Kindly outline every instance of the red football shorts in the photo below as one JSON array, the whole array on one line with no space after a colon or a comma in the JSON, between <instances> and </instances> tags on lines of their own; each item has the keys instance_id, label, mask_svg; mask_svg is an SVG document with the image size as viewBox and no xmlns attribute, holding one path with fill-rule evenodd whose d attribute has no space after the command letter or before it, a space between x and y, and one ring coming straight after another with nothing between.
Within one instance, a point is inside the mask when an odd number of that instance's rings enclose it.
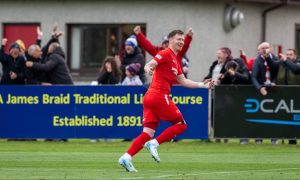
<instances>
[{"instance_id":1,"label":"red football shorts","mask_svg":"<svg viewBox=\"0 0 300 180\"><path fill-rule=\"evenodd\" d=\"M164 121L169 121L174 124L176 124L182 121L184 121L182 114L178 108L172 101L169 95L170 94L165 94L154 92L147 92L143 100L143 109L144 107L143 116L143 126L146 127L150 128L154 130L158 127L160 119Z\"/></svg>"}]
</instances>

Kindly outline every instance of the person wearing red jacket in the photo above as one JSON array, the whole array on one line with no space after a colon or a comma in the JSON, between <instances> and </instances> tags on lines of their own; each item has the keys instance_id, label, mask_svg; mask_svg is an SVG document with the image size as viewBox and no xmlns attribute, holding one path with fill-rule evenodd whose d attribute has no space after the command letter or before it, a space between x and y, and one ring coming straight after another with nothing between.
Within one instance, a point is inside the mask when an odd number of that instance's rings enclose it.
<instances>
[{"instance_id":1,"label":"person wearing red jacket","mask_svg":"<svg viewBox=\"0 0 300 180\"><path fill-rule=\"evenodd\" d=\"M247 59L247 57L245 51L241 49L240 52L240 58L243 59L248 68L249 71L252 71L253 63L254 65L255 58L253 58Z\"/></svg>"},{"instance_id":2,"label":"person wearing red jacket","mask_svg":"<svg viewBox=\"0 0 300 180\"><path fill-rule=\"evenodd\" d=\"M134 29L134 33L136 34L136 38L140 46L152 56L155 57L155 55L157 55L159 51L163 50L168 47L168 41L167 37L164 37L161 45L157 46L153 45L145 36L142 32L140 26L136 26ZM181 51L179 51L176 57L177 57L177 61L178 61L184 74L186 75L188 72L188 67L186 66L187 64L182 62L184 56L188 50L191 42L192 41L193 31L190 27L184 39L184 45Z\"/></svg>"}]
</instances>

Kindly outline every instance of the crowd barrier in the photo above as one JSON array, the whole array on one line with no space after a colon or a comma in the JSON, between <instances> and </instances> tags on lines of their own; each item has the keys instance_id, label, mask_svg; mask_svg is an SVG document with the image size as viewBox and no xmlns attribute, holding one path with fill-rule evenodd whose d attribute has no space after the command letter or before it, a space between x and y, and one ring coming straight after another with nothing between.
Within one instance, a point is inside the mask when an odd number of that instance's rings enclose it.
<instances>
[{"instance_id":1,"label":"crowd barrier","mask_svg":"<svg viewBox=\"0 0 300 180\"><path fill-rule=\"evenodd\" d=\"M142 110L142 100L147 88L142 86L1 86L0 91L0 138L123 138L127 139L136 137L142 130ZM178 86L172 88L172 99L176 103L183 114L188 126L188 130L176 138L181 139L208 139L208 100L209 98L207 89L190 89ZM156 132L159 133L170 124L161 121L161 125Z\"/></svg>"}]
</instances>

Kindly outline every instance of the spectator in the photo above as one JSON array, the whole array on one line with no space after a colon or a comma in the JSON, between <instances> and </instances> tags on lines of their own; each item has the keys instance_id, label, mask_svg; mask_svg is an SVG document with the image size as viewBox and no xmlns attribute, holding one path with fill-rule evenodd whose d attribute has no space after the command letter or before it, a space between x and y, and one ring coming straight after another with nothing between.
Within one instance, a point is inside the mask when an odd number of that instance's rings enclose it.
<instances>
[{"instance_id":1,"label":"spectator","mask_svg":"<svg viewBox=\"0 0 300 180\"><path fill-rule=\"evenodd\" d=\"M136 64L130 64L130 65L126 67L126 78L123 80L122 85L143 85L142 81L141 80L137 74L140 70L141 66L139 63L134 63Z\"/></svg>"},{"instance_id":2,"label":"spectator","mask_svg":"<svg viewBox=\"0 0 300 180\"><path fill-rule=\"evenodd\" d=\"M225 72L220 78L220 83L223 84L249 84L251 83L250 78L250 74L246 65L242 59L237 58L230 61L225 65Z\"/></svg>"},{"instance_id":3,"label":"spectator","mask_svg":"<svg viewBox=\"0 0 300 180\"><path fill-rule=\"evenodd\" d=\"M240 57L243 61L244 59L244 61L247 66L249 71L252 71L253 63L254 65L255 58L252 58L248 59L244 50L241 49L240 52Z\"/></svg>"},{"instance_id":4,"label":"spectator","mask_svg":"<svg viewBox=\"0 0 300 180\"><path fill-rule=\"evenodd\" d=\"M259 45L258 46L257 51L258 49L258 55L254 63L252 71L252 82L256 88L264 96L266 96L270 87L275 86L275 82L277 75L279 66L278 59L272 52L272 48L271 44L267 42L264 42ZM271 139L271 143L274 144L278 144L278 140L276 139ZM262 143L262 139L256 139L256 144L260 144Z\"/></svg>"},{"instance_id":5,"label":"spectator","mask_svg":"<svg viewBox=\"0 0 300 180\"><path fill-rule=\"evenodd\" d=\"M124 80L125 76L126 66L127 66L133 63L137 63L141 64L141 69L139 73L138 74L140 78L144 83L145 79L144 76L144 72L145 60L143 54L142 54L137 42L136 38L133 34L132 37L131 35L125 42L125 55L122 57L116 56L115 58L119 67L121 68L122 72L122 80Z\"/></svg>"},{"instance_id":6,"label":"spectator","mask_svg":"<svg viewBox=\"0 0 300 180\"><path fill-rule=\"evenodd\" d=\"M117 65L114 57L108 56L107 56L103 62L101 69L100 67L100 72L98 78L97 77L98 84L117 84L120 82L122 73L120 69L119 69Z\"/></svg>"},{"instance_id":7,"label":"spectator","mask_svg":"<svg viewBox=\"0 0 300 180\"><path fill-rule=\"evenodd\" d=\"M204 78L204 82L213 81L215 85L216 85L220 84L220 80L219 80L222 75L226 72L225 67L226 63L234 58L232 58L232 57L230 48L226 47L221 47L217 52L217 60L214 61L211 66L210 66L208 75Z\"/></svg>"},{"instance_id":8,"label":"spectator","mask_svg":"<svg viewBox=\"0 0 300 180\"><path fill-rule=\"evenodd\" d=\"M146 51L152 56L154 57L158 52L168 47L169 42L167 36L164 36L162 40L161 45L156 46L151 43L145 36L142 32L140 26L136 26L134 29L134 33L136 34L136 37L141 47ZM186 58L186 53L188 50L193 36L193 32L192 28L189 28L184 40L184 45L182 49L177 55L177 59L180 63L182 65L182 69L185 76L186 77L187 77L188 71L188 63L189 61L187 57Z\"/></svg>"},{"instance_id":9,"label":"spectator","mask_svg":"<svg viewBox=\"0 0 300 180\"><path fill-rule=\"evenodd\" d=\"M43 33L40 28L41 27L37 27L37 37L36 44L31 45L28 49L26 53L25 52L27 61L30 61L39 63L43 64L44 63L43 56L44 58L44 54L41 48L41 39L43 35ZM51 85L51 83L48 83L47 80L46 73L41 71L36 70L32 68L27 68L26 71L26 83L28 84L32 84ZM49 48L46 46L42 48L44 49Z\"/></svg>"},{"instance_id":10,"label":"spectator","mask_svg":"<svg viewBox=\"0 0 300 180\"><path fill-rule=\"evenodd\" d=\"M275 85L274 81L275 82L278 71L279 63L276 62L278 62L278 58L273 54L272 53L272 48L271 44L267 42L262 42L258 47L258 55L254 63L252 71L252 82L256 88L256 89L260 91L261 94L265 96L268 93L267 88L268 86L268 88Z\"/></svg>"},{"instance_id":11,"label":"spectator","mask_svg":"<svg viewBox=\"0 0 300 180\"><path fill-rule=\"evenodd\" d=\"M1 84L11 84L18 85L25 84L25 71L26 67L25 66L25 62L24 57L19 56L20 52L20 48L19 45L15 42L10 46L9 50L9 54L4 53L4 48L7 42L7 39L3 38L1 43L2 47L0 51L0 62L2 63L3 69L3 75L1 80Z\"/></svg>"},{"instance_id":12,"label":"spectator","mask_svg":"<svg viewBox=\"0 0 300 180\"><path fill-rule=\"evenodd\" d=\"M182 71L186 79L187 77L188 79L189 69L189 60L186 54L185 54L182 59Z\"/></svg>"},{"instance_id":13,"label":"spectator","mask_svg":"<svg viewBox=\"0 0 300 180\"><path fill-rule=\"evenodd\" d=\"M277 84L284 85L300 85L300 59L295 49L288 49L286 53L286 55L282 54L280 54L280 58L281 62L280 63L279 70L277 78Z\"/></svg>"},{"instance_id":14,"label":"spectator","mask_svg":"<svg viewBox=\"0 0 300 180\"><path fill-rule=\"evenodd\" d=\"M59 45L59 37L63 35L63 32L59 30L58 26L55 22L52 32L52 35L50 39L44 47L43 45L42 52L42 58L43 62L47 62L49 58L49 56L52 55L48 53L48 51L50 44L54 43L58 43ZM41 48L41 37L43 36L43 32L41 31L39 27L38 26L37 31L38 36L37 39L36 44L40 46Z\"/></svg>"},{"instance_id":15,"label":"spectator","mask_svg":"<svg viewBox=\"0 0 300 180\"><path fill-rule=\"evenodd\" d=\"M74 84L68 67L67 66L65 59L65 54L59 44L54 42L55 43L51 43L48 49L48 60L43 64L36 62L27 61L26 64L27 67L47 73L49 77L50 83L55 84Z\"/></svg>"},{"instance_id":16,"label":"spectator","mask_svg":"<svg viewBox=\"0 0 300 180\"><path fill-rule=\"evenodd\" d=\"M278 73L277 80L277 84L282 85L300 85L300 59L295 49L289 49L286 51L286 55L282 54L280 54L280 60L281 60ZM297 144L297 142L296 137L295 139L291 139L289 140L289 144Z\"/></svg>"},{"instance_id":17,"label":"spectator","mask_svg":"<svg viewBox=\"0 0 300 180\"><path fill-rule=\"evenodd\" d=\"M46 73L42 71L31 68L27 68L26 71L26 80L27 84L37 84L46 85L50 85L50 83L47 83ZM38 45L34 44L33 43L28 49L27 61L31 62L35 63L34 62L42 64L43 63L42 56L42 51L40 47Z\"/></svg>"}]
</instances>

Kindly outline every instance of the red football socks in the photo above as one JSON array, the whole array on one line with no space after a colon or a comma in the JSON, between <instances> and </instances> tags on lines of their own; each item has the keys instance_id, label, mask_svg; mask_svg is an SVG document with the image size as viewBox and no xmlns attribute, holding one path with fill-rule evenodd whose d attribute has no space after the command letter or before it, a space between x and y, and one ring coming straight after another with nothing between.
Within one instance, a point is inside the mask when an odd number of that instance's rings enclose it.
<instances>
[{"instance_id":1,"label":"red football socks","mask_svg":"<svg viewBox=\"0 0 300 180\"><path fill-rule=\"evenodd\" d=\"M127 152L129 154L132 156L133 156L137 153L143 148L145 143L151 139L151 138L147 133L143 132L135 139L130 147Z\"/></svg>"},{"instance_id":2,"label":"red football socks","mask_svg":"<svg viewBox=\"0 0 300 180\"><path fill-rule=\"evenodd\" d=\"M167 142L171 140L177 136L178 135L182 133L187 129L187 125L185 124L176 124L168 128L159 135L156 139L159 144L161 144L165 142Z\"/></svg>"}]
</instances>

